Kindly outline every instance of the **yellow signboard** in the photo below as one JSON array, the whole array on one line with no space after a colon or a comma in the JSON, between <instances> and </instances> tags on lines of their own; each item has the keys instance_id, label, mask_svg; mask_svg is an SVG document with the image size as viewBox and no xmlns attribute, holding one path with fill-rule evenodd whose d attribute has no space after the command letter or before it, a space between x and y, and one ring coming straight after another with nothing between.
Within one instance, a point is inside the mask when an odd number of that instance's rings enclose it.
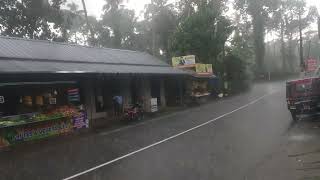
<instances>
[{"instance_id":1,"label":"yellow signboard","mask_svg":"<svg viewBox=\"0 0 320 180\"><path fill-rule=\"evenodd\" d=\"M212 66L212 64L196 64L196 72L199 73L213 73Z\"/></svg>"},{"instance_id":2,"label":"yellow signboard","mask_svg":"<svg viewBox=\"0 0 320 180\"><path fill-rule=\"evenodd\" d=\"M213 68L212 64L206 64L206 71L209 73L213 73Z\"/></svg>"},{"instance_id":3,"label":"yellow signboard","mask_svg":"<svg viewBox=\"0 0 320 180\"><path fill-rule=\"evenodd\" d=\"M194 65L195 63L195 55L187 55L189 56L173 57L172 59L172 63L173 67L186 66L190 65Z\"/></svg>"},{"instance_id":4,"label":"yellow signboard","mask_svg":"<svg viewBox=\"0 0 320 180\"><path fill-rule=\"evenodd\" d=\"M205 73L206 71L206 65L204 64L196 64L196 72L199 73Z\"/></svg>"}]
</instances>

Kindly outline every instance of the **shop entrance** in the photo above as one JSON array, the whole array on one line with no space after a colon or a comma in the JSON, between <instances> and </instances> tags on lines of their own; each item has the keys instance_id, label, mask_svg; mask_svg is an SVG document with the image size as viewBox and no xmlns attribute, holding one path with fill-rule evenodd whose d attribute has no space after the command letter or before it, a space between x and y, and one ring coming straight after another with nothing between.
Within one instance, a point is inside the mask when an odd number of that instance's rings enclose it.
<instances>
[{"instance_id":1,"label":"shop entrance","mask_svg":"<svg viewBox=\"0 0 320 180\"><path fill-rule=\"evenodd\" d=\"M0 83L0 148L27 141L46 138L50 136L71 133L78 129L89 127L89 119L82 103L81 91L77 82L73 81L53 81L51 82L18 82Z\"/></svg>"},{"instance_id":2,"label":"shop entrance","mask_svg":"<svg viewBox=\"0 0 320 180\"><path fill-rule=\"evenodd\" d=\"M169 78L171 79L166 79L165 84L165 96L166 98L167 106L171 107L173 106L177 106L181 105L184 92L183 84L182 80L181 80L174 78Z\"/></svg>"},{"instance_id":3,"label":"shop entrance","mask_svg":"<svg viewBox=\"0 0 320 180\"><path fill-rule=\"evenodd\" d=\"M115 106L114 97L117 96L121 96L123 99L123 96L121 92L121 81L112 78L108 78L104 79L96 80L95 86L95 97L96 113L108 112L108 116L114 116L115 114Z\"/></svg>"},{"instance_id":4,"label":"shop entrance","mask_svg":"<svg viewBox=\"0 0 320 180\"><path fill-rule=\"evenodd\" d=\"M160 94L161 88L161 82L160 78L152 78L151 81L151 97L153 98L157 98L157 102L158 106L161 106L160 96L162 95Z\"/></svg>"},{"instance_id":5,"label":"shop entrance","mask_svg":"<svg viewBox=\"0 0 320 180\"><path fill-rule=\"evenodd\" d=\"M81 104L80 101L83 98L80 98L80 91L77 87L76 82L17 82L13 83L8 83L3 85L0 89L0 95L3 100L0 104L0 116L11 116L20 114L24 114L37 112L46 111L59 107L69 105L73 105L77 106ZM70 95L72 90L74 90L74 95Z\"/></svg>"}]
</instances>

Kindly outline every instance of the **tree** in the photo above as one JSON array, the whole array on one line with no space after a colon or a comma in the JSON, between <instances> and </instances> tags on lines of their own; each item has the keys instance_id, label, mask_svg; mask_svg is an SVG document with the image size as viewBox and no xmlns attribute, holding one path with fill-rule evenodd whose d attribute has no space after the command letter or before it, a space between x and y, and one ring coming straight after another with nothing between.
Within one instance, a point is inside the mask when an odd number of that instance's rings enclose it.
<instances>
[{"instance_id":1,"label":"tree","mask_svg":"<svg viewBox=\"0 0 320 180\"><path fill-rule=\"evenodd\" d=\"M171 50L173 55L182 55L193 54L197 56L199 61L204 63L208 63L215 64L219 54L223 53L225 43L232 31L231 23L228 19L221 15L220 7L215 6L209 2L209 3L201 6L195 13L188 17L180 23L176 31L173 35L171 41Z\"/></svg>"},{"instance_id":2,"label":"tree","mask_svg":"<svg viewBox=\"0 0 320 180\"><path fill-rule=\"evenodd\" d=\"M230 49L230 53L244 61L249 64L254 64L254 59L253 61L254 56L253 47L252 32L251 25L245 17L241 17L241 15L237 14L236 13L235 18L233 24L235 24L234 29L233 37L231 41Z\"/></svg>"},{"instance_id":3,"label":"tree","mask_svg":"<svg viewBox=\"0 0 320 180\"><path fill-rule=\"evenodd\" d=\"M22 37L36 39L40 39L51 40L58 35L54 33L50 23L55 23L55 21L59 15L60 7L64 0L26 0L22 1L2 0L0 3L0 27L1 35L9 36Z\"/></svg>"},{"instance_id":4,"label":"tree","mask_svg":"<svg viewBox=\"0 0 320 180\"><path fill-rule=\"evenodd\" d=\"M131 49L133 44L132 41L134 38L134 34L136 19L134 11L125 8L121 5L122 1L120 0L106 0L107 2L103 9L104 9L104 14L102 15L102 19L101 23L102 27L108 31L112 34L111 40L112 42L111 43L112 47L117 48L127 48Z\"/></svg>"},{"instance_id":5,"label":"tree","mask_svg":"<svg viewBox=\"0 0 320 180\"><path fill-rule=\"evenodd\" d=\"M230 83L230 87L233 93L234 92L248 88L250 84L252 68L254 64L254 56L252 36L252 32L251 25L246 18L246 16L242 16L238 14L236 14L232 24L235 24L233 36L230 42L230 46L227 47L227 54L224 60L224 70L227 76L226 78Z\"/></svg>"},{"instance_id":6,"label":"tree","mask_svg":"<svg viewBox=\"0 0 320 180\"><path fill-rule=\"evenodd\" d=\"M258 73L263 73L264 71L264 66L265 46L264 41L266 26L267 22L274 11L278 8L279 4L279 0L235 0L235 4L237 9L241 11L243 13L250 15L252 19L253 33L254 44L255 58Z\"/></svg>"},{"instance_id":7,"label":"tree","mask_svg":"<svg viewBox=\"0 0 320 180\"><path fill-rule=\"evenodd\" d=\"M86 0L81 0L82 4L85 17L86 21L87 28L90 30L90 44L94 45L95 44L94 41L95 43L94 33L91 25L90 25L88 17L87 12L85 1Z\"/></svg>"},{"instance_id":8,"label":"tree","mask_svg":"<svg viewBox=\"0 0 320 180\"><path fill-rule=\"evenodd\" d=\"M144 17L145 17L144 23L145 27L144 32L146 36L150 39L151 49L152 54L157 56L161 55L169 59L169 41L170 37L173 33L176 28L177 20L177 16L173 5L166 0L152 0L151 3L146 5Z\"/></svg>"},{"instance_id":9,"label":"tree","mask_svg":"<svg viewBox=\"0 0 320 180\"><path fill-rule=\"evenodd\" d=\"M297 45L296 40L299 39L300 63L303 62L304 57L303 56L303 41L302 37L303 33L302 31L307 28L310 24L316 20L317 15L317 11L315 7L311 7L307 11L306 3L305 1L297 0L285 1L287 0L281 0L280 5L273 18L274 30L279 33L281 45L282 68L284 72L293 72L295 68L294 67L294 63L296 58L295 51L296 50L295 46Z\"/></svg>"},{"instance_id":10,"label":"tree","mask_svg":"<svg viewBox=\"0 0 320 180\"><path fill-rule=\"evenodd\" d=\"M54 28L56 29L60 29L61 35L61 36L56 37L52 40L62 42L68 42L79 43L86 44L82 41L87 41L87 39L81 41L79 36L82 32L83 27L84 29L85 23L85 19L83 15L83 11L78 9L78 5L74 3L66 4L69 9L64 9L59 11L59 15L55 20Z\"/></svg>"}]
</instances>

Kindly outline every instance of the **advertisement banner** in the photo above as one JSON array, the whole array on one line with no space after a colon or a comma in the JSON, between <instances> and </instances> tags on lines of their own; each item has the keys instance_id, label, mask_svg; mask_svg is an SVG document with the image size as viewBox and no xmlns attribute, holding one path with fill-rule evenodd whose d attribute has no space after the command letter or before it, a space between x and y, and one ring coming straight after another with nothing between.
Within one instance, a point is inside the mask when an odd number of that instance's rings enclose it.
<instances>
[{"instance_id":1,"label":"advertisement banner","mask_svg":"<svg viewBox=\"0 0 320 180\"><path fill-rule=\"evenodd\" d=\"M73 128L73 125L70 119L66 118L63 119L54 121L51 121L39 124L36 124L18 127L4 128L0 129L1 134L0 135L0 148L3 147L16 144L22 142L36 140L45 138L51 136L67 133L72 132Z\"/></svg>"},{"instance_id":2,"label":"advertisement banner","mask_svg":"<svg viewBox=\"0 0 320 180\"><path fill-rule=\"evenodd\" d=\"M206 71L206 65L204 64L196 64L196 72L199 73L205 73Z\"/></svg>"},{"instance_id":3,"label":"advertisement banner","mask_svg":"<svg viewBox=\"0 0 320 180\"><path fill-rule=\"evenodd\" d=\"M315 71L316 70L318 65L317 64L317 60L315 59L307 59L306 62L306 71L311 72Z\"/></svg>"},{"instance_id":4,"label":"advertisement banner","mask_svg":"<svg viewBox=\"0 0 320 180\"><path fill-rule=\"evenodd\" d=\"M196 64L196 72L199 73L208 73L212 74L213 72L212 68L212 64Z\"/></svg>"},{"instance_id":5,"label":"advertisement banner","mask_svg":"<svg viewBox=\"0 0 320 180\"><path fill-rule=\"evenodd\" d=\"M80 96L79 89L77 88L73 89L70 89L66 92L68 92L68 98L69 102L80 102Z\"/></svg>"},{"instance_id":6,"label":"advertisement banner","mask_svg":"<svg viewBox=\"0 0 320 180\"><path fill-rule=\"evenodd\" d=\"M89 121L87 117L87 114L84 112L78 112L80 113L76 116L75 116L72 118L73 124L74 129L89 128Z\"/></svg>"},{"instance_id":7,"label":"advertisement banner","mask_svg":"<svg viewBox=\"0 0 320 180\"><path fill-rule=\"evenodd\" d=\"M85 111L81 111L71 118L72 117L63 117L59 119L43 122L39 122L18 126L20 125L6 128L0 128L0 148L16 144L22 142L30 141L35 140L46 138L52 136L68 133L70 133L76 130L83 128L89 128L89 120L87 115Z\"/></svg>"},{"instance_id":8,"label":"advertisement banner","mask_svg":"<svg viewBox=\"0 0 320 180\"><path fill-rule=\"evenodd\" d=\"M151 101L151 112L157 112L158 110L158 105L157 98L152 98Z\"/></svg>"},{"instance_id":9,"label":"advertisement banner","mask_svg":"<svg viewBox=\"0 0 320 180\"><path fill-rule=\"evenodd\" d=\"M206 64L206 71L209 73L213 73L213 68L212 64Z\"/></svg>"},{"instance_id":10,"label":"advertisement banner","mask_svg":"<svg viewBox=\"0 0 320 180\"><path fill-rule=\"evenodd\" d=\"M189 56L173 57L172 59L172 63L173 67L178 67L183 66L194 65L195 63L195 55L187 55Z\"/></svg>"},{"instance_id":11,"label":"advertisement banner","mask_svg":"<svg viewBox=\"0 0 320 180\"><path fill-rule=\"evenodd\" d=\"M0 104L4 104L5 102L4 96L0 96Z\"/></svg>"}]
</instances>

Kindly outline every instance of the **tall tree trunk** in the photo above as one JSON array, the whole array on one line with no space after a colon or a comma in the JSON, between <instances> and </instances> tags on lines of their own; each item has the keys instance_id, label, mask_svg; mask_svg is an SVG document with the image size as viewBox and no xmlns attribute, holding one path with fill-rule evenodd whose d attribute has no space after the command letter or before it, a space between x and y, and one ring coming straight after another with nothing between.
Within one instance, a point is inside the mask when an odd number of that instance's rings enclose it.
<instances>
[{"instance_id":1,"label":"tall tree trunk","mask_svg":"<svg viewBox=\"0 0 320 180\"><path fill-rule=\"evenodd\" d=\"M152 14L152 25L151 23L152 27L151 29L152 33L152 55L155 56L157 54L156 49L156 34L155 29L154 12ZM154 1L150 2L154 5Z\"/></svg>"},{"instance_id":2,"label":"tall tree trunk","mask_svg":"<svg viewBox=\"0 0 320 180\"><path fill-rule=\"evenodd\" d=\"M305 71L305 66L303 58L303 44L302 29L301 14L301 12L299 12L299 32L300 40L299 38L300 46L300 64L302 72L304 69Z\"/></svg>"},{"instance_id":3,"label":"tall tree trunk","mask_svg":"<svg viewBox=\"0 0 320 180\"><path fill-rule=\"evenodd\" d=\"M253 18L253 33L254 43L255 59L257 67L257 73L264 73L264 59L265 53L264 34L264 20L262 15L261 12L259 12L254 15Z\"/></svg>"},{"instance_id":4,"label":"tall tree trunk","mask_svg":"<svg viewBox=\"0 0 320 180\"><path fill-rule=\"evenodd\" d=\"M287 63L289 66L290 73L291 71L292 73L295 69L294 60L296 59L295 52L296 42L297 41L293 40L293 34L292 32L288 34L288 52Z\"/></svg>"},{"instance_id":5,"label":"tall tree trunk","mask_svg":"<svg viewBox=\"0 0 320 180\"><path fill-rule=\"evenodd\" d=\"M114 39L113 44L115 48L121 48L122 46L122 36L120 30L120 29L121 28L117 27L115 28L114 29Z\"/></svg>"},{"instance_id":6,"label":"tall tree trunk","mask_svg":"<svg viewBox=\"0 0 320 180\"><path fill-rule=\"evenodd\" d=\"M284 37L284 23L285 22L281 21L281 34L280 32L281 40L281 51L280 49L281 53L282 61L282 66L283 72L287 72L287 66L286 59L286 55L285 50L286 52Z\"/></svg>"},{"instance_id":7,"label":"tall tree trunk","mask_svg":"<svg viewBox=\"0 0 320 180\"><path fill-rule=\"evenodd\" d=\"M88 28L90 32L90 37L89 44L91 45L95 45L94 40L94 33L92 27L89 22L87 12L85 1L86 0L82 0L82 4L86 20L86 23Z\"/></svg>"},{"instance_id":8,"label":"tall tree trunk","mask_svg":"<svg viewBox=\"0 0 320 180\"><path fill-rule=\"evenodd\" d=\"M156 52L156 34L153 26L152 29L152 55L156 56L154 55L158 54Z\"/></svg>"},{"instance_id":9,"label":"tall tree trunk","mask_svg":"<svg viewBox=\"0 0 320 180\"><path fill-rule=\"evenodd\" d=\"M318 24L318 35L320 40L320 15L318 18L318 22L317 20Z\"/></svg>"}]
</instances>

